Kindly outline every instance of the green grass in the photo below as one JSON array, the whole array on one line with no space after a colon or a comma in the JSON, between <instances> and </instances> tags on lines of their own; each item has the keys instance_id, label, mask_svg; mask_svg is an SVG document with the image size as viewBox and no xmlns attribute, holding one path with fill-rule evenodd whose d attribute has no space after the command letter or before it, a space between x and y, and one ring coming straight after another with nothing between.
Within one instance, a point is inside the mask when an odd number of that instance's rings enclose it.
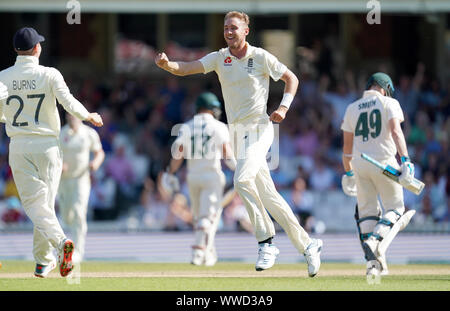
<instances>
[{"instance_id":1,"label":"green grass","mask_svg":"<svg viewBox=\"0 0 450 311\"><path fill-rule=\"evenodd\" d=\"M450 264L438 264L390 265L390 276L383 276L379 284L368 284L365 275L365 266L361 264L329 263L324 262L318 275L314 278L309 278L306 273L306 264L302 263L294 264L278 264L271 269L263 272L255 272L252 264L219 262L215 267L198 267L187 264L159 263L86 262L81 265L81 276L79 284L71 284L64 278L60 277L56 269L45 279L40 279L33 277L34 263L27 261L3 261L3 266L0 270L0 291L165 291L450 291Z\"/></svg>"}]
</instances>

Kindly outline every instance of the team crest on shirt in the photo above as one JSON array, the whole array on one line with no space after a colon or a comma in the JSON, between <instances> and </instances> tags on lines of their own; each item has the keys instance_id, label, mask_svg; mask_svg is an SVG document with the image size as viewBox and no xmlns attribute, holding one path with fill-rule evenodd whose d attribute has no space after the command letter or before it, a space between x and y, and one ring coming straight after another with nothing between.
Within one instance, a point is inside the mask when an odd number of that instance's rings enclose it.
<instances>
[{"instance_id":1,"label":"team crest on shirt","mask_svg":"<svg viewBox=\"0 0 450 311\"><path fill-rule=\"evenodd\" d=\"M232 66L232 60L230 56L229 56L225 58L224 62L224 66Z\"/></svg>"},{"instance_id":2,"label":"team crest on shirt","mask_svg":"<svg viewBox=\"0 0 450 311\"><path fill-rule=\"evenodd\" d=\"M254 69L253 64L253 58L249 58L247 64L248 65L244 68L248 71L247 72L251 74L252 73Z\"/></svg>"}]
</instances>

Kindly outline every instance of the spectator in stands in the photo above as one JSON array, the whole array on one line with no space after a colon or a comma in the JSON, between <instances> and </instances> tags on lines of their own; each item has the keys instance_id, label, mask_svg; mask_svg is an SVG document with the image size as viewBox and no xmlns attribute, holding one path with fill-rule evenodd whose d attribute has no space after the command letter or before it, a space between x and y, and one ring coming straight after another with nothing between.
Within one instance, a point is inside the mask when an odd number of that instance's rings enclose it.
<instances>
[{"instance_id":1,"label":"spectator in stands","mask_svg":"<svg viewBox=\"0 0 450 311\"><path fill-rule=\"evenodd\" d=\"M290 190L282 193L288 203L292 208L295 213L299 219L301 226L308 232L312 232L313 209L314 205L314 199L312 193L307 189L307 185L305 180L301 177L297 177L293 182Z\"/></svg>"},{"instance_id":2,"label":"spectator in stands","mask_svg":"<svg viewBox=\"0 0 450 311\"><path fill-rule=\"evenodd\" d=\"M315 166L314 170L310 172L309 184L311 185L311 189L317 191L325 191L330 190L335 187L335 174L326 164L324 160L321 156L317 156L315 160Z\"/></svg>"}]
</instances>

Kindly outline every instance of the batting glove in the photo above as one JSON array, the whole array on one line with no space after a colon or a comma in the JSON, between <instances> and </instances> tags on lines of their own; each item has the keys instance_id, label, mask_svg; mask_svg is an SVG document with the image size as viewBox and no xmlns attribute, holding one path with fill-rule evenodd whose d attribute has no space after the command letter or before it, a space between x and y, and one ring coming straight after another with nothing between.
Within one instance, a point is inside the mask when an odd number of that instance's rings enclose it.
<instances>
[{"instance_id":1,"label":"batting glove","mask_svg":"<svg viewBox=\"0 0 450 311\"><path fill-rule=\"evenodd\" d=\"M409 185L413 182L415 170L414 168L414 164L412 163L411 162L409 157L402 157L401 159L402 163L401 168L401 174L399 177L399 183L403 186L405 187Z\"/></svg>"},{"instance_id":2,"label":"batting glove","mask_svg":"<svg viewBox=\"0 0 450 311\"><path fill-rule=\"evenodd\" d=\"M343 175L341 180L342 188L345 194L349 196L356 197L357 195L356 180L353 171L349 171L345 174Z\"/></svg>"},{"instance_id":3,"label":"batting glove","mask_svg":"<svg viewBox=\"0 0 450 311\"><path fill-rule=\"evenodd\" d=\"M180 188L179 180L178 179L175 175L165 172L162 174L161 181L161 186L165 192L166 192L171 196L172 196L174 192L179 192Z\"/></svg>"}]
</instances>

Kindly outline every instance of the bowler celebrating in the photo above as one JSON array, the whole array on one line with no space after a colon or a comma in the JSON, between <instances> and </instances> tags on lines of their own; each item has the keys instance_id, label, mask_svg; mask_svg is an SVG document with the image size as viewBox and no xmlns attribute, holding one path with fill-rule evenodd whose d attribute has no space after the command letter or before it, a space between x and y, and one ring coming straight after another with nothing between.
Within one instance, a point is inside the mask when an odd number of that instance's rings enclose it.
<instances>
[{"instance_id":1,"label":"bowler celebrating","mask_svg":"<svg viewBox=\"0 0 450 311\"><path fill-rule=\"evenodd\" d=\"M215 71L221 84L226 114L230 128L245 129L236 131L238 145L234 150L237 163L234 178L235 189L243 200L251 220L259 247L259 254L255 267L257 271L265 270L273 266L280 250L271 242L275 234L274 225L268 213L282 226L298 251L304 255L308 264L308 272L311 277L317 275L320 265L321 240L311 239L307 233L300 225L290 207L277 191L272 180L266 159L266 155L272 143L274 136L273 122L282 122L298 89L298 78L273 55L261 48L253 47L245 40L249 32L249 17L244 13L233 11L226 14L224 21L224 37L228 47L213 52L196 61L188 62L170 61L165 53L158 54L154 61L159 67L173 74L181 76ZM280 79L285 83L284 95L280 105L269 117L266 112L270 78L276 81Z\"/></svg>"}]
</instances>

